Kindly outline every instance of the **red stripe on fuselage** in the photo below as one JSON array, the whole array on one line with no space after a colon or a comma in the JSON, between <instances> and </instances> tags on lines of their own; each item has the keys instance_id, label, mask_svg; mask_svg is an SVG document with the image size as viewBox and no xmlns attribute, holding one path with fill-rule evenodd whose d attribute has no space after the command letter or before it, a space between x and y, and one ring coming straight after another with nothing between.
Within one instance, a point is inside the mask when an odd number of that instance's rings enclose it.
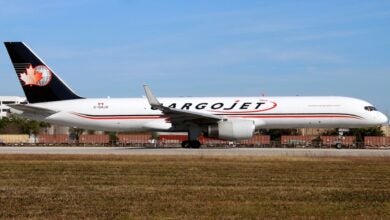
<instances>
[{"instance_id":1,"label":"red stripe on fuselage","mask_svg":"<svg viewBox=\"0 0 390 220\"><path fill-rule=\"evenodd\" d=\"M165 119L168 117L164 116L103 116L91 116L74 113L74 115L76 115L83 118L95 120L121 120L138 119L136 120L143 119Z\"/></svg>"},{"instance_id":2,"label":"red stripe on fuselage","mask_svg":"<svg viewBox=\"0 0 390 220\"><path fill-rule=\"evenodd\" d=\"M358 119L362 119L362 118L355 116L351 116L333 115L256 115L252 116L248 115L249 116L228 116L228 117L247 118L349 118Z\"/></svg>"},{"instance_id":3,"label":"red stripe on fuselage","mask_svg":"<svg viewBox=\"0 0 390 220\"><path fill-rule=\"evenodd\" d=\"M233 118L247 118L258 119L262 118L279 119L284 119L291 118L289 119L308 118L339 118L360 119L364 119L360 117L352 115L331 115L333 114L325 115L291 115L285 114L287 115L220 115L223 116ZM159 115L153 115L149 116L145 115L140 115L118 116L113 115L107 116L102 115L98 116L94 116L81 114L77 113L72 113L75 115L84 118L94 120L140 120L151 119L149 120L156 119L169 119L169 116Z\"/></svg>"}]
</instances>

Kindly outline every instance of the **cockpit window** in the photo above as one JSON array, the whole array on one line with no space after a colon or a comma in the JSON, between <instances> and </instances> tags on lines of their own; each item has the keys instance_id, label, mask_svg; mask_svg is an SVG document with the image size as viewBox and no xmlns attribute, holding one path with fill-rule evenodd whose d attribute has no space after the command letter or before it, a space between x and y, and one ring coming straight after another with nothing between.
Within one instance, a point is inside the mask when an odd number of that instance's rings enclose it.
<instances>
[{"instance_id":1,"label":"cockpit window","mask_svg":"<svg viewBox=\"0 0 390 220\"><path fill-rule=\"evenodd\" d=\"M371 106L366 106L363 108L367 111L377 111L377 109L375 107Z\"/></svg>"}]
</instances>

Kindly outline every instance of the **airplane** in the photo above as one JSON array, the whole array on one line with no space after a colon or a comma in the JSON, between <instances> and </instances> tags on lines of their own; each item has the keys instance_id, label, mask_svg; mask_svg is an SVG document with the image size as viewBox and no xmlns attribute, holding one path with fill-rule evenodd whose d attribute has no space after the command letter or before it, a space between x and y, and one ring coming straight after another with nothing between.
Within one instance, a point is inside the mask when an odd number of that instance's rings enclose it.
<instances>
[{"instance_id":1,"label":"airplane","mask_svg":"<svg viewBox=\"0 0 390 220\"><path fill-rule=\"evenodd\" d=\"M371 104L363 100L348 97L326 96L256 97L186 97L157 98L148 85L143 85L146 97L140 98L85 98L78 95L47 65L23 42L5 42L5 45L29 104L20 104L12 105L12 112L26 118L73 127L88 129L119 132L138 132L155 131L188 132L188 140L182 142L182 148L198 148L202 145L198 139L202 134L207 137L229 140L249 139L253 136L256 129L295 128L353 128L379 126L388 123L388 118Z\"/></svg>"}]
</instances>

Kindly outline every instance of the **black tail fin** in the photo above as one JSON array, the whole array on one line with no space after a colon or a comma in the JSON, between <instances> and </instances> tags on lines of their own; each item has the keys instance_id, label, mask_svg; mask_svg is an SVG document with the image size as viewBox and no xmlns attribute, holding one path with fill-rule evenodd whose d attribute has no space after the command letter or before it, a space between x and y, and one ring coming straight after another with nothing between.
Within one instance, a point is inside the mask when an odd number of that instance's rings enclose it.
<instances>
[{"instance_id":1,"label":"black tail fin","mask_svg":"<svg viewBox=\"0 0 390 220\"><path fill-rule=\"evenodd\" d=\"M75 99L80 99L81 97L75 94L51 69L22 42L5 42L6 47L27 99L29 103L33 103L55 101Z\"/></svg>"}]
</instances>

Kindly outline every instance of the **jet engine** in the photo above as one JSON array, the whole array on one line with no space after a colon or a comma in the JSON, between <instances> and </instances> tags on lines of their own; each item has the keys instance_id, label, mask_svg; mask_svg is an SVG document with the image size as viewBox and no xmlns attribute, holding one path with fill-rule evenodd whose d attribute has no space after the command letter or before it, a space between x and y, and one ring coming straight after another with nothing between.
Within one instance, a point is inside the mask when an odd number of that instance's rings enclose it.
<instances>
[{"instance_id":1,"label":"jet engine","mask_svg":"<svg viewBox=\"0 0 390 220\"><path fill-rule=\"evenodd\" d=\"M207 132L206 136L214 138L230 140L247 139L251 138L253 136L255 129L255 125L254 121L250 120L230 119L222 121L221 121L216 124L210 125L207 128Z\"/></svg>"}]
</instances>

